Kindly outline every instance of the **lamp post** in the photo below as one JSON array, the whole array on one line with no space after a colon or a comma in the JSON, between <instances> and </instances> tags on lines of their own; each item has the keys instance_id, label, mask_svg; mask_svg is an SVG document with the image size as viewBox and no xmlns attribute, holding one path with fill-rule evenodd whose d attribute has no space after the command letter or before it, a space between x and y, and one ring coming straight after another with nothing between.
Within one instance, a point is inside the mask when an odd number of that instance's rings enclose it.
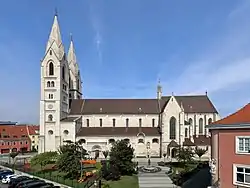
<instances>
[{"instance_id":1,"label":"lamp post","mask_svg":"<svg viewBox=\"0 0 250 188\"><path fill-rule=\"evenodd\" d=\"M147 142L146 149L147 147L147 155L148 161L148 165L149 167L151 163L150 158L150 142Z\"/></svg>"},{"instance_id":2,"label":"lamp post","mask_svg":"<svg viewBox=\"0 0 250 188\"><path fill-rule=\"evenodd\" d=\"M83 175L83 148L81 148L81 179Z\"/></svg>"}]
</instances>

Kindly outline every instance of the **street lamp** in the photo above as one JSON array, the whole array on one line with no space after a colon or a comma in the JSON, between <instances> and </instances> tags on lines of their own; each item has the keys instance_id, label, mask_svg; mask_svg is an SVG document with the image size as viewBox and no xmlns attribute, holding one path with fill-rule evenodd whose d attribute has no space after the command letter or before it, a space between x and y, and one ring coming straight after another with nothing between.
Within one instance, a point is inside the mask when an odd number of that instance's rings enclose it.
<instances>
[{"instance_id":1,"label":"street lamp","mask_svg":"<svg viewBox=\"0 0 250 188\"><path fill-rule=\"evenodd\" d=\"M150 166L150 162L151 164L150 159L150 142L147 142L146 149L147 147L147 154L148 162L148 166Z\"/></svg>"}]
</instances>

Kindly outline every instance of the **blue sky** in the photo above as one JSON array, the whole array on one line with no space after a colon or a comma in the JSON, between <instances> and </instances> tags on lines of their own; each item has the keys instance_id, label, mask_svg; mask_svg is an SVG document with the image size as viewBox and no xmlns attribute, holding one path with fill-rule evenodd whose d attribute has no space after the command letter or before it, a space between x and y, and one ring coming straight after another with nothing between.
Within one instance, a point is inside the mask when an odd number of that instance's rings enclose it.
<instances>
[{"instance_id":1,"label":"blue sky","mask_svg":"<svg viewBox=\"0 0 250 188\"><path fill-rule=\"evenodd\" d=\"M83 89L84 97L91 98L147 98L156 97L156 89L157 79L161 79L164 94L204 94L207 89L210 98L223 116L232 112L249 102L250 90L250 0L191 0L187 1L147 0L117 0L53 1L49 0L37 1L23 0L20 4L15 0L1 1L0 12L0 52L1 62L0 77L1 81L0 104L0 120L8 120L33 123L38 123L40 91L40 59L43 58L46 44L53 20L55 6L58 10L60 27L65 49L69 46L70 33L73 33L77 56L81 71L83 82Z\"/></svg>"}]
</instances>

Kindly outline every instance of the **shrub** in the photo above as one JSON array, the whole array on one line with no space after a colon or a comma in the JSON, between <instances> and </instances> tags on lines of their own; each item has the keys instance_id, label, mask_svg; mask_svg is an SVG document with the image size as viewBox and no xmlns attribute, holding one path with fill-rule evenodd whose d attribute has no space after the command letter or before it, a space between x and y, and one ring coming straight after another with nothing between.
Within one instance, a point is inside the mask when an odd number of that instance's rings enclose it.
<instances>
[{"instance_id":1,"label":"shrub","mask_svg":"<svg viewBox=\"0 0 250 188\"><path fill-rule=\"evenodd\" d=\"M111 163L113 164L109 164L108 160L107 162L103 163L102 162L102 166L101 170L102 176L105 180L110 181L108 180L116 181L120 179L121 175L118 168L115 164Z\"/></svg>"}]
</instances>

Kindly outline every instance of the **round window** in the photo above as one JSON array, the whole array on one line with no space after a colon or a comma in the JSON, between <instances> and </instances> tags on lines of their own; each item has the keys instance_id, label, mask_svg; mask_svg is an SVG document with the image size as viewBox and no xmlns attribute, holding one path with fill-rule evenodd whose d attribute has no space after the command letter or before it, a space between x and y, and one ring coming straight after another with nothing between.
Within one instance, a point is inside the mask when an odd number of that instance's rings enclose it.
<instances>
[{"instance_id":1,"label":"round window","mask_svg":"<svg viewBox=\"0 0 250 188\"><path fill-rule=\"evenodd\" d=\"M49 135L53 135L53 131L51 130L49 130L48 133Z\"/></svg>"},{"instance_id":2,"label":"round window","mask_svg":"<svg viewBox=\"0 0 250 188\"><path fill-rule=\"evenodd\" d=\"M64 133L66 135L70 134L69 133L69 131L68 130L64 130L63 134Z\"/></svg>"}]
</instances>

